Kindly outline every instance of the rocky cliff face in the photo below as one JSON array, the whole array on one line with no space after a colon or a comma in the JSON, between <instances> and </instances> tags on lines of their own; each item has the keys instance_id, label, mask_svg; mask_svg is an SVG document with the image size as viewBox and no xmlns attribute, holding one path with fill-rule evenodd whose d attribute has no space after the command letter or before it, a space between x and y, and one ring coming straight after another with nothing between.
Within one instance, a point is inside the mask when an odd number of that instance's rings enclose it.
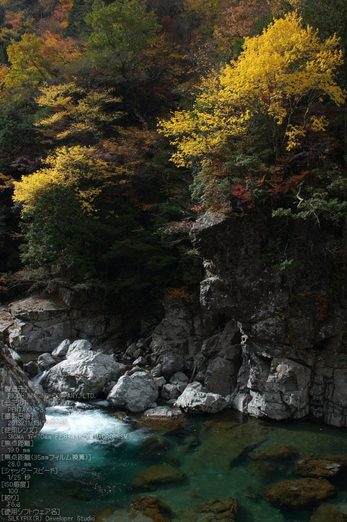
<instances>
[{"instance_id":1,"label":"rocky cliff face","mask_svg":"<svg viewBox=\"0 0 347 522\"><path fill-rule=\"evenodd\" d=\"M347 426L347 351L345 347L346 313L346 269L343 230L330 224L267 218L263 215L235 217L223 220L214 216L198 220L191 233L193 243L205 260L206 278L201 282L200 302L207 310L222 313L237 326L241 334L241 365L236 377L236 385L232 393L234 406L238 409L256 416L267 416L274 419L301 418L308 414L321 418L332 425Z\"/></svg>"},{"instance_id":2,"label":"rocky cliff face","mask_svg":"<svg viewBox=\"0 0 347 522\"><path fill-rule=\"evenodd\" d=\"M30 298L11 305L3 311L2 328L12 348L50 352L66 337L89 339L94 343L95 354L88 353L84 362L69 358L53 367L42 382L50 391L78 393L77 375L89 387L93 378L84 379L84 366L91 371L89 357L102 365L115 355L129 366L128 376L133 376L131 386L116 383L116 378L107 375L93 392L108 395L117 404L129 409L126 393L138 381L136 402L150 380L148 406L154 401L153 394L169 404L183 404L179 398L190 381L196 381L189 389L189 396L185 401L187 411L203 396L203 408L213 396L222 396L222 406L231 405L242 412L258 417L266 417L277 420L313 417L335 426L347 426L347 305L346 292L347 270L344 227L334 227L331 223L274 219L262 215L234 216L211 215L198 219L191 230L191 242L203 259L205 278L200 282L200 302L188 302L180 298L167 300L165 317L150 335L141 330L142 338L125 349L124 344L118 342L121 316L97 314L85 316L83 310L49 300ZM58 386L52 376L60 372ZM109 380L116 387L112 394ZM101 372L96 365L95 376ZM46 352L45 358L53 358Z\"/></svg>"},{"instance_id":3,"label":"rocky cliff face","mask_svg":"<svg viewBox=\"0 0 347 522\"><path fill-rule=\"evenodd\" d=\"M231 397L232 404L239 410L257 417L266 416L273 419L302 418L308 414L336 426L347 426L347 367L346 324L347 318L346 283L347 265L345 261L343 229L330 224L266 218L262 216L237 216L226 219L222 216L211 215L198 220L191 231L191 241L203 258L206 274L200 288L200 312L195 311L190 317L188 311L178 313L173 304L168 307L166 318L154 333L152 344L155 362L160 361L161 352L169 350L189 359L197 380L203 383L209 391Z\"/></svg>"},{"instance_id":4,"label":"rocky cliff face","mask_svg":"<svg viewBox=\"0 0 347 522\"><path fill-rule=\"evenodd\" d=\"M0 307L0 333L5 341L7 341L10 347L19 352L52 352L63 339L70 338L79 339L84 338L101 343L106 339L115 341L121 330L122 320L120 316L106 310L101 311L98 303L86 303L80 304L70 303L69 299L47 298L37 295L20 299L5 306Z\"/></svg>"},{"instance_id":5,"label":"rocky cliff face","mask_svg":"<svg viewBox=\"0 0 347 522\"><path fill-rule=\"evenodd\" d=\"M45 408L43 394L41 387L30 382L26 376L13 359L8 348L2 343L0 343L0 430L1 434L0 453L0 458L5 460L18 448L29 447L36 437L43 426L45 419Z\"/></svg>"}]
</instances>

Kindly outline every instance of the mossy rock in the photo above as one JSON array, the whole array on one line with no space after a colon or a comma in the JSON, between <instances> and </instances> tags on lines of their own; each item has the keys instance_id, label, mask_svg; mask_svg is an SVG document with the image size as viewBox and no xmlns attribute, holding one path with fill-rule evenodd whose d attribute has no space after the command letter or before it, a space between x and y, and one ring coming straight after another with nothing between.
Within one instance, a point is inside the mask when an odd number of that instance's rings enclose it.
<instances>
[{"instance_id":1,"label":"mossy rock","mask_svg":"<svg viewBox=\"0 0 347 522\"><path fill-rule=\"evenodd\" d=\"M109 518L116 512L116 510L112 508L105 508L103 509L98 511L95 516L94 518L94 522L103 522Z\"/></svg>"},{"instance_id":2,"label":"mossy rock","mask_svg":"<svg viewBox=\"0 0 347 522\"><path fill-rule=\"evenodd\" d=\"M159 486L163 485L183 482L186 478L186 474L179 469L167 463L156 465L147 468L141 471L135 475L130 484L131 488L138 488L148 490L152 490Z\"/></svg>"},{"instance_id":3,"label":"mossy rock","mask_svg":"<svg viewBox=\"0 0 347 522\"><path fill-rule=\"evenodd\" d=\"M288 445L277 445L253 451L248 455L254 460L275 460L279 461L281 460L292 459L298 456L298 450L294 446Z\"/></svg>"},{"instance_id":4,"label":"mossy rock","mask_svg":"<svg viewBox=\"0 0 347 522\"><path fill-rule=\"evenodd\" d=\"M160 433L171 433L176 431L182 428L186 422L186 418L182 417L173 419L161 418L158 419L152 418L141 417L138 421L138 427L153 431Z\"/></svg>"},{"instance_id":5,"label":"mossy rock","mask_svg":"<svg viewBox=\"0 0 347 522\"><path fill-rule=\"evenodd\" d=\"M229 472L235 460L239 458L246 450L254 448L267 440L268 436L269 428L259 422L251 422L243 424L232 422L210 422L205 424L205 432L201 432L201 444L192 455L189 460L191 469L201 471L206 467L206 463L211 462L211 456L213 456L213 464L225 472Z\"/></svg>"},{"instance_id":6,"label":"mossy rock","mask_svg":"<svg viewBox=\"0 0 347 522\"><path fill-rule=\"evenodd\" d=\"M209 420L204 422L204 426L209 430L212 429L210 430L216 431L220 433L226 433L230 430L236 427L240 427L240 423L235 421L223 421Z\"/></svg>"},{"instance_id":7,"label":"mossy rock","mask_svg":"<svg viewBox=\"0 0 347 522\"><path fill-rule=\"evenodd\" d=\"M268 486L266 490L265 497L268 503L273 506L280 508L297 508L295 509L305 508L336 496L337 490L330 482L325 479L304 478L304 479L284 481Z\"/></svg>"},{"instance_id":8,"label":"mossy rock","mask_svg":"<svg viewBox=\"0 0 347 522\"><path fill-rule=\"evenodd\" d=\"M197 436L193 435L192 435L185 437L185 438L180 446L181 451L186 452L190 452L188 451L195 450L200 444L200 440Z\"/></svg>"},{"instance_id":9,"label":"mossy rock","mask_svg":"<svg viewBox=\"0 0 347 522\"><path fill-rule=\"evenodd\" d=\"M296 463L295 468L295 474L306 477L313 477L320 478L336 476L341 472L347 470L347 457L345 456L335 455L337 456L313 457L309 457L301 460Z\"/></svg>"},{"instance_id":10,"label":"mossy rock","mask_svg":"<svg viewBox=\"0 0 347 522\"><path fill-rule=\"evenodd\" d=\"M130 506L130 511L135 511L139 512L153 520L155 522L170 522L171 508L166 504L161 501L155 497L144 495L140 495L134 498Z\"/></svg>"},{"instance_id":11,"label":"mossy rock","mask_svg":"<svg viewBox=\"0 0 347 522\"><path fill-rule=\"evenodd\" d=\"M201 503L188 510L178 517L179 522L232 522L236 520L238 509L238 502L236 498L232 497L226 497L219 499L212 499Z\"/></svg>"},{"instance_id":12,"label":"mossy rock","mask_svg":"<svg viewBox=\"0 0 347 522\"><path fill-rule=\"evenodd\" d=\"M257 479L260 483L269 483L273 481L274 476L278 471L278 466L273 462L266 462L260 461L258 462L254 462L247 466L246 470Z\"/></svg>"},{"instance_id":13,"label":"mossy rock","mask_svg":"<svg viewBox=\"0 0 347 522\"><path fill-rule=\"evenodd\" d=\"M140 453L144 456L148 457L152 459L160 460L162 462L168 462L169 456L168 452L170 445L169 441L159 436L150 436L144 440L141 446Z\"/></svg>"},{"instance_id":14,"label":"mossy rock","mask_svg":"<svg viewBox=\"0 0 347 522\"><path fill-rule=\"evenodd\" d=\"M323 504L316 510L310 519L310 522L347 522L347 514L341 512L337 510L330 506Z\"/></svg>"}]
</instances>

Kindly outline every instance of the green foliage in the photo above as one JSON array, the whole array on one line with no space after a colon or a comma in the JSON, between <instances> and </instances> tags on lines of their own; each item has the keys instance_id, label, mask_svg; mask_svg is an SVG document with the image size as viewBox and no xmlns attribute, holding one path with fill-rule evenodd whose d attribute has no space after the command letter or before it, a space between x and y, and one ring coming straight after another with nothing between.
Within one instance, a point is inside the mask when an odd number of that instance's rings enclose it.
<instances>
[{"instance_id":1,"label":"green foliage","mask_svg":"<svg viewBox=\"0 0 347 522\"><path fill-rule=\"evenodd\" d=\"M55 185L51 190L42 194L38 199L35 206L23 214L22 229L25 234L26 240L22 247L22 259L24 263L28 262L32 267L52 266L56 265L63 266L67 269L73 265L77 270L81 270L84 275L90 272L93 268L90 256L86 255L89 246L95 243L96 237L91 226L92 222L91 218L83 212L80 201L70 186Z\"/></svg>"},{"instance_id":2,"label":"green foliage","mask_svg":"<svg viewBox=\"0 0 347 522\"><path fill-rule=\"evenodd\" d=\"M81 202L72 188L56 184L51 190L39 197L35 206L23 213L22 228L26 240L22 247L22 261L32 267L53 268L80 288L81 284L91 287L102 287L106 290L127 299L132 295L139 299L142 294L168 285L177 264L176 256L170 247L161 244L160 237L150 229L144 229L141 224L141 213L121 199L118 200L119 215L105 216L106 207L100 208L98 216L86 213L82 207Z\"/></svg>"},{"instance_id":3,"label":"green foliage","mask_svg":"<svg viewBox=\"0 0 347 522\"><path fill-rule=\"evenodd\" d=\"M148 219L146 212L141 209L125 167L101 158L102 154L96 149L77 146L59 149L55 155L47 158L45 167L16 183L14 200L22 202L22 224L25 241L22 248L22 260L34 268L41 267L53 267L76 284L101 285L115 293L133 294L138 296L143 292L149 292L161 286L166 286L176 268L177 257L172 247L162 244L161 238L156 232L156 228Z\"/></svg>"},{"instance_id":4,"label":"green foliage","mask_svg":"<svg viewBox=\"0 0 347 522\"><path fill-rule=\"evenodd\" d=\"M36 130L33 124L34 120L34 115L30 113L21 112L16 104L11 105L7 105L0 114L0 172L6 175L16 175L17 172L32 172L37 165L39 158L40 151L39 142Z\"/></svg>"},{"instance_id":5,"label":"green foliage","mask_svg":"<svg viewBox=\"0 0 347 522\"><path fill-rule=\"evenodd\" d=\"M102 53L104 53L104 60L108 61L109 66L118 68L124 75L127 70L135 61L140 59L144 49L148 46L150 40L160 31L161 27L158 23L155 13L146 11L146 5L139 0L117 0L108 5L100 0L95 0L93 4L92 11L86 17L86 22L92 27L92 31L89 37L89 48L91 52L97 52L98 60L102 59Z\"/></svg>"},{"instance_id":6,"label":"green foliage","mask_svg":"<svg viewBox=\"0 0 347 522\"><path fill-rule=\"evenodd\" d=\"M332 3L328 0L291 0L287 6L287 10L296 9L300 14L306 23L310 24L315 29L319 29L319 32L322 38L326 38L336 33L340 40L341 47L345 47L347 43L347 36L345 31L347 16L347 3L343 0L336 0Z\"/></svg>"},{"instance_id":7,"label":"green foliage","mask_svg":"<svg viewBox=\"0 0 347 522\"><path fill-rule=\"evenodd\" d=\"M347 214L347 180L343 171L335 169L326 171L319 168L312 170L313 179L311 183L306 185L303 192L301 184L296 194L294 202L287 208L280 207L272 212L272 216L289 216L296 219L305 219L312 217L319 223L320 215L337 223L346 218Z\"/></svg>"},{"instance_id":8,"label":"green foliage","mask_svg":"<svg viewBox=\"0 0 347 522\"><path fill-rule=\"evenodd\" d=\"M86 22L85 18L90 11L94 0L73 0L73 4L71 9L69 13L67 25L66 30L66 35L74 38L79 37L83 37L89 33L90 33L90 28Z\"/></svg>"}]
</instances>

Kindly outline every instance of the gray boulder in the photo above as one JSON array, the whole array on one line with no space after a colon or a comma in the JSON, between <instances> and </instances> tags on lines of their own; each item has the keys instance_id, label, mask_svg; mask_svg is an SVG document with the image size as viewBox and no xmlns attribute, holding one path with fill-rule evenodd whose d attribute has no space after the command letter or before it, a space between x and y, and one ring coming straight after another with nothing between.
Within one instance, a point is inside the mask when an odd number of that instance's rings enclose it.
<instances>
[{"instance_id":1,"label":"gray boulder","mask_svg":"<svg viewBox=\"0 0 347 522\"><path fill-rule=\"evenodd\" d=\"M172 384L180 385L189 383L189 380L187 376L182 372L177 372L173 375L172 375L169 381Z\"/></svg>"},{"instance_id":2,"label":"gray boulder","mask_svg":"<svg viewBox=\"0 0 347 522\"><path fill-rule=\"evenodd\" d=\"M177 372L170 378L169 383L163 385L161 391L161 397L167 401L171 401L177 399L183 392L187 386L189 382L188 377L182 372Z\"/></svg>"},{"instance_id":3,"label":"gray boulder","mask_svg":"<svg viewBox=\"0 0 347 522\"><path fill-rule=\"evenodd\" d=\"M237 393L234 398L234 407L245 412L257 417L266 416L272 419L279 420L293 418L304 418L309 412L309 395L311 376L311 371L309 368L289 359L281 358L275 358L267 365L265 364L262 372L256 374L251 372L249 373L247 386L250 394L250 401L243 402Z\"/></svg>"},{"instance_id":4,"label":"gray boulder","mask_svg":"<svg viewBox=\"0 0 347 522\"><path fill-rule=\"evenodd\" d=\"M39 368L43 371L51 368L56 364L56 360L52 357L50 353L44 353L40 355L37 360Z\"/></svg>"},{"instance_id":5,"label":"gray boulder","mask_svg":"<svg viewBox=\"0 0 347 522\"><path fill-rule=\"evenodd\" d=\"M72 342L68 339L64 339L58 346L58 347L53 350L52 355L54 357L65 357L67 353L71 343Z\"/></svg>"},{"instance_id":6,"label":"gray boulder","mask_svg":"<svg viewBox=\"0 0 347 522\"><path fill-rule=\"evenodd\" d=\"M119 378L117 383L112 389L107 398L111 405L117 408L128 410L133 413L142 412L151 407L158 397L158 387L153 377L149 372L143 371L139 371L130 375L128 373Z\"/></svg>"},{"instance_id":7,"label":"gray boulder","mask_svg":"<svg viewBox=\"0 0 347 522\"><path fill-rule=\"evenodd\" d=\"M159 420L166 419L164 420L179 419L183 419L185 414L183 413L181 409L177 408L173 408L167 405L163 406L158 406L154 408L149 409L144 412L143 417L148 419Z\"/></svg>"},{"instance_id":8,"label":"gray boulder","mask_svg":"<svg viewBox=\"0 0 347 522\"><path fill-rule=\"evenodd\" d=\"M67 359L58 364L49 370L42 380L42 385L45 390L50 393L64 393L71 399L89 399L94 397L100 393L109 381L114 381L116 382L126 367L122 364L116 362L112 356L89 350L80 350L76 349L70 353Z\"/></svg>"},{"instance_id":9,"label":"gray boulder","mask_svg":"<svg viewBox=\"0 0 347 522\"><path fill-rule=\"evenodd\" d=\"M175 407L178 407L189 413L197 414L202 413L216 413L223 410L228 406L228 402L225 398L218 394L210 393L205 390L200 383L194 382L189 384L184 391L179 397L174 404Z\"/></svg>"},{"instance_id":10,"label":"gray boulder","mask_svg":"<svg viewBox=\"0 0 347 522\"><path fill-rule=\"evenodd\" d=\"M206 371L204 383L206 387L210 392L217 393L223 396L226 396L233 392L237 381L237 373L240 365L235 365L234 362L221 357L217 357L211 360L210 360Z\"/></svg>"},{"instance_id":11,"label":"gray boulder","mask_svg":"<svg viewBox=\"0 0 347 522\"><path fill-rule=\"evenodd\" d=\"M68 307L58 300L52 299L45 299L38 296L33 296L11 303L8 308L8 311L13 319L13 323L9 329L9 342L11 347L20 351L52 352L59 342L67 336L70 329L69 315L69 311Z\"/></svg>"},{"instance_id":12,"label":"gray boulder","mask_svg":"<svg viewBox=\"0 0 347 522\"><path fill-rule=\"evenodd\" d=\"M154 377L161 377L162 375L162 364L158 363L153 369L152 367L151 373L153 376Z\"/></svg>"},{"instance_id":13,"label":"gray boulder","mask_svg":"<svg viewBox=\"0 0 347 522\"><path fill-rule=\"evenodd\" d=\"M133 365L136 366L146 366L148 363L147 358L143 356L139 356L135 361L134 359Z\"/></svg>"},{"instance_id":14,"label":"gray boulder","mask_svg":"<svg viewBox=\"0 0 347 522\"><path fill-rule=\"evenodd\" d=\"M187 361L182 355L178 354L167 354L162 361L162 374L166 379L170 379L171 376L176 373L179 372L187 371L188 367Z\"/></svg>"},{"instance_id":15,"label":"gray boulder","mask_svg":"<svg viewBox=\"0 0 347 522\"><path fill-rule=\"evenodd\" d=\"M89 341L84 339L74 341L69 347L66 353L66 358L69 358L74 352L75 354L80 353L82 354L88 351L92 350L92 345Z\"/></svg>"},{"instance_id":16,"label":"gray boulder","mask_svg":"<svg viewBox=\"0 0 347 522\"><path fill-rule=\"evenodd\" d=\"M173 384L166 384L162 386L160 394L163 399L168 400L176 399L181 395L184 390L180 390L177 385Z\"/></svg>"},{"instance_id":17,"label":"gray boulder","mask_svg":"<svg viewBox=\"0 0 347 522\"><path fill-rule=\"evenodd\" d=\"M30 376L28 377L35 377L39 372L40 374L40 370L36 361L32 360L27 363L23 365L23 369L26 374Z\"/></svg>"},{"instance_id":18,"label":"gray boulder","mask_svg":"<svg viewBox=\"0 0 347 522\"><path fill-rule=\"evenodd\" d=\"M162 376L160 377L154 377L154 379L159 389L161 389L166 383L166 381L164 377Z\"/></svg>"}]
</instances>

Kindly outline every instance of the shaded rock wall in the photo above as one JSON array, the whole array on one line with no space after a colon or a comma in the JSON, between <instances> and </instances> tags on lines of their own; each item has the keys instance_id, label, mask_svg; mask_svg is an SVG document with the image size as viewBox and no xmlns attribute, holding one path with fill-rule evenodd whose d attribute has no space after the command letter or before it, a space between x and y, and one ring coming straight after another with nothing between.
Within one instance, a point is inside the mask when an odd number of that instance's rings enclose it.
<instances>
[{"instance_id":1,"label":"shaded rock wall","mask_svg":"<svg viewBox=\"0 0 347 522\"><path fill-rule=\"evenodd\" d=\"M344 230L329 223L322 223L275 219L254 215L224 219L213 216L198 220L191 232L192 241L205 260L206 278L201 282L200 301L207 310L224 314L238 325L242 338L241 343L242 363L237 375L237 382L233 393L234 407L256 416L267 416L274 419L301 418L309 413L333 425L346 426L347 352L344 339L347 319L346 296L346 272Z\"/></svg>"},{"instance_id":2,"label":"shaded rock wall","mask_svg":"<svg viewBox=\"0 0 347 522\"><path fill-rule=\"evenodd\" d=\"M283 218L273 219L263 215L225 217L220 215L211 215L199 219L191 230L191 241L203 258L206 275L200 286L200 309L190 310L183 302L181 312L173 309L179 305L168 304L166 318L154 332L152 345L155 360L163 359L165 352L176 352L179 345L181 356L189 359L196 379L201 382L212 392L231 396L233 407L257 417L266 416L273 419L301 418L311 415L335 426L347 426L347 352L346 333L347 315L346 286L347 268L345 253L344 229L325 222L294 221Z\"/></svg>"}]
</instances>

